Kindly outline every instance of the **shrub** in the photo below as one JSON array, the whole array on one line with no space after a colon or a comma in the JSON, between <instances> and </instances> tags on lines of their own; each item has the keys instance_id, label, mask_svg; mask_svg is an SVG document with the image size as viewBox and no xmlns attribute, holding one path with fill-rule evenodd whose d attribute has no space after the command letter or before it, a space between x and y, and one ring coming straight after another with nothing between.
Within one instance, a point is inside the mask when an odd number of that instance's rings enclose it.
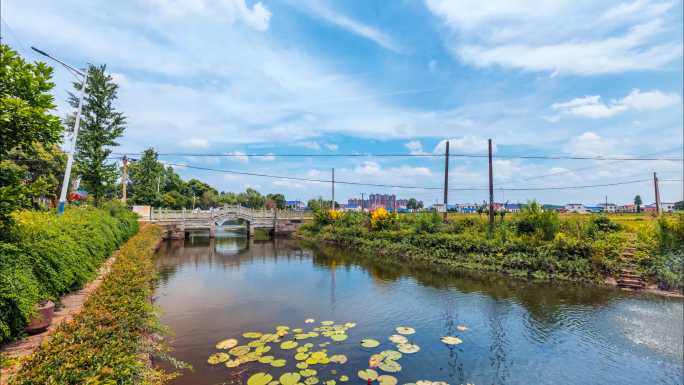
<instances>
[{"instance_id":1,"label":"shrub","mask_svg":"<svg viewBox=\"0 0 684 385\"><path fill-rule=\"evenodd\" d=\"M163 383L174 376L159 369L148 367L140 357L140 353L154 353L164 357L167 351L165 347L148 339L147 335L162 331L157 322L154 309L149 301L156 275L153 259L154 248L162 231L156 226L149 225L120 248L111 270L101 285L87 300L82 311L74 317L73 322L63 323L45 344L23 364L13 383L18 384L72 384L95 383L108 384Z\"/></svg>"},{"instance_id":2,"label":"shrub","mask_svg":"<svg viewBox=\"0 0 684 385\"><path fill-rule=\"evenodd\" d=\"M589 229L589 233L604 232L616 232L621 230L623 228L617 223L612 221L605 215L598 215L600 216L593 217L590 222Z\"/></svg>"},{"instance_id":3,"label":"shrub","mask_svg":"<svg viewBox=\"0 0 684 385\"><path fill-rule=\"evenodd\" d=\"M553 240L560 227L560 221L557 212L553 211L545 211L535 200L527 205L523 209L516 219L516 227L519 234L538 236L547 241Z\"/></svg>"},{"instance_id":4,"label":"shrub","mask_svg":"<svg viewBox=\"0 0 684 385\"><path fill-rule=\"evenodd\" d=\"M442 224L442 220L435 210L430 212L421 212L416 215L412 225L413 229L416 233L433 233L438 232L441 228Z\"/></svg>"},{"instance_id":5,"label":"shrub","mask_svg":"<svg viewBox=\"0 0 684 385\"><path fill-rule=\"evenodd\" d=\"M396 213L391 214L384 208L381 207L374 210L371 215L371 220L370 222L372 230L384 230L394 228L398 221L398 217Z\"/></svg>"},{"instance_id":6,"label":"shrub","mask_svg":"<svg viewBox=\"0 0 684 385\"><path fill-rule=\"evenodd\" d=\"M112 211L91 208L67 210L64 215L58 216L54 213L25 211L12 214L15 224L12 229L12 239L17 243L0 245L0 319L0 342L21 335L24 326L33 314L33 305L43 299L58 300L60 296L81 286L92 278L100 264L111 254L114 249L137 231L137 217L129 211L116 211L112 217Z\"/></svg>"}]
</instances>

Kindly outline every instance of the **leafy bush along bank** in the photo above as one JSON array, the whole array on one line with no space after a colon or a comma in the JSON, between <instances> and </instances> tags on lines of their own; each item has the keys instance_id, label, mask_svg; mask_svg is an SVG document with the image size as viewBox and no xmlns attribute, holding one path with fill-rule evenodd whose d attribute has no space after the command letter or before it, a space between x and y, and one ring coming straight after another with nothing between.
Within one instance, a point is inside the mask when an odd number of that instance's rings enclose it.
<instances>
[{"instance_id":1,"label":"leafy bush along bank","mask_svg":"<svg viewBox=\"0 0 684 385\"><path fill-rule=\"evenodd\" d=\"M20 336L28 319L33 315L35 304L44 299L58 300L60 296L80 287L92 279L101 263L121 244L138 231L137 216L118 204L112 203L101 209L88 208L68 210L62 217L46 212L25 211L13 214L14 223L8 238L10 242L0 242L0 342Z\"/></svg>"},{"instance_id":2,"label":"leafy bush along bank","mask_svg":"<svg viewBox=\"0 0 684 385\"><path fill-rule=\"evenodd\" d=\"M533 202L521 213L498 218L490 237L486 218L471 216L451 217L447 223L442 223L441 216L431 212L397 216L383 211L374 214L320 212L315 215L315 221L300 228L300 236L306 239L351 247L373 254L378 258L398 258L403 260L437 264L446 267L496 271L538 278L555 278L590 281L600 281L607 275L617 275L626 263L619 257L627 245L637 249L632 261L636 264L641 274L658 282L662 289L682 289L684 285L681 267L684 245L684 213L654 221L646 217L639 225L623 226L605 216L559 216L556 212L544 211Z\"/></svg>"},{"instance_id":3,"label":"leafy bush along bank","mask_svg":"<svg viewBox=\"0 0 684 385\"><path fill-rule=\"evenodd\" d=\"M69 323L62 324L49 340L30 359L25 362L14 380L13 384L73 384L100 383L105 384L162 383L171 376L146 365L141 359L140 353L160 353L161 347L152 343L146 336L159 331L156 315L149 299L152 294L156 272L153 260L154 248L162 233L157 226L148 225L121 247L111 270L101 285L87 300L82 311Z\"/></svg>"}]
</instances>

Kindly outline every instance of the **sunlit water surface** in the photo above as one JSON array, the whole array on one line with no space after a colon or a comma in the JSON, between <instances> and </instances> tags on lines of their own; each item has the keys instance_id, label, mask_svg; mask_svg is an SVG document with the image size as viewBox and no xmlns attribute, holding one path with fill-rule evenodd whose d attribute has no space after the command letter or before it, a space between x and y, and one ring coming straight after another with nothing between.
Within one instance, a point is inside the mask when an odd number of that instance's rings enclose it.
<instances>
[{"instance_id":1,"label":"sunlit water surface","mask_svg":"<svg viewBox=\"0 0 684 385\"><path fill-rule=\"evenodd\" d=\"M262 242L248 241L241 233L221 232L214 241L202 236L166 244L160 251L158 262L161 278L157 292L157 303L163 311L162 321L176 333L171 341L175 357L194 365L194 371L186 371L174 384L217 384L244 381L254 372L271 372L276 379L282 373L295 370L294 350L282 351L276 346L268 354L287 359L287 367L275 368L255 361L231 370L222 365L209 365L206 361L218 341L227 338L240 338L245 331L272 332L277 325L307 328L315 327L302 321L308 318L358 323L348 331L349 340L327 346L329 355L341 353L348 356L349 362L315 367L321 380L336 379L343 373L350 377L349 384L362 383L355 374L366 367L370 353L395 348L387 339L397 326L409 326L418 330L410 339L421 347L420 353L405 355L399 360L403 370L394 374L401 384L423 379L458 384L683 384L683 300L631 294L618 290L564 283L540 284L508 279L500 275L447 274L415 268L369 262L349 252L303 249L296 241L282 240ZM362 338L374 338L384 343L377 349L362 349L359 344ZM458 335L465 342L455 346L444 345L439 338L446 335ZM470 330L461 333L456 325L466 325Z\"/></svg>"}]
</instances>

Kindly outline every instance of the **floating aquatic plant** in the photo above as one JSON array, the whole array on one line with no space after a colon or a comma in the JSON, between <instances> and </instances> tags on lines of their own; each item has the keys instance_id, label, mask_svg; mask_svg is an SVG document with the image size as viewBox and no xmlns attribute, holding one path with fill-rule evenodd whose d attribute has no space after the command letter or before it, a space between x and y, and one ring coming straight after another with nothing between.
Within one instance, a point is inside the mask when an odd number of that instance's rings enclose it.
<instances>
[{"instance_id":1,"label":"floating aquatic plant","mask_svg":"<svg viewBox=\"0 0 684 385\"><path fill-rule=\"evenodd\" d=\"M457 328L460 331L465 331L469 329L466 326L462 325L458 325Z\"/></svg>"},{"instance_id":2,"label":"floating aquatic plant","mask_svg":"<svg viewBox=\"0 0 684 385\"><path fill-rule=\"evenodd\" d=\"M398 344L397 347L398 351L405 354L412 354L417 352L421 349L418 345L409 343Z\"/></svg>"},{"instance_id":3,"label":"floating aquatic plant","mask_svg":"<svg viewBox=\"0 0 684 385\"><path fill-rule=\"evenodd\" d=\"M221 363L227 361L230 357L227 353L219 352L221 353L217 353L210 355L207 361L208 363L213 365Z\"/></svg>"},{"instance_id":4,"label":"floating aquatic plant","mask_svg":"<svg viewBox=\"0 0 684 385\"><path fill-rule=\"evenodd\" d=\"M254 374L248 379L247 384L248 385L267 385L274 378L269 374L261 372L260 372Z\"/></svg>"},{"instance_id":5,"label":"floating aquatic plant","mask_svg":"<svg viewBox=\"0 0 684 385\"><path fill-rule=\"evenodd\" d=\"M453 336L443 336L445 337L441 337L441 341L445 344L450 345L457 345L462 343L463 342L460 338Z\"/></svg>"},{"instance_id":6,"label":"floating aquatic plant","mask_svg":"<svg viewBox=\"0 0 684 385\"><path fill-rule=\"evenodd\" d=\"M374 348L380 345L380 342L374 339L363 339L361 342L361 346L365 348Z\"/></svg>"},{"instance_id":7,"label":"floating aquatic plant","mask_svg":"<svg viewBox=\"0 0 684 385\"><path fill-rule=\"evenodd\" d=\"M301 377L300 373L288 372L283 374L279 377L279 381L281 385L294 385L298 383Z\"/></svg>"},{"instance_id":8,"label":"floating aquatic plant","mask_svg":"<svg viewBox=\"0 0 684 385\"><path fill-rule=\"evenodd\" d=\"M394 330L398 331L396 332L403 335L411 335L415 333L415 329L410 327L398 327Z\"/></svg>"},{"instance_id":9,"label":"floating aquatic plant","mask_svg":"<svg viewBox=\"0 0 684 385\"><path fill-rule=\"evenodd\" d=\"M371 369L365 369L367 370L362 370L358 371L358 377L365 381L371 380L372 381L376 380L378 376L378 374L375 370Z\"/></svg>"},{"instance_id":10,"label":"floating aquatic plant","mask_svg":"<svg viewBox=\"0 0 684 385\"><path fill-rule=\"evenodd\" d=\"M397 378L393 376L389 375L379 375L377 379L379 383L379 385L396 385L397 383Z\"/></svg>"},{"instance_id":11,"label":"floating aquatic plant","mask_svg":"<svg viewBox=\"0 0 684 385\"><path fill-rule=\"evenodd\" d=\"M226 339L221 341L216 344L216 348L219 349L229 349L234 347L238 345L238 341L239 340L230 338L231 339Z\"/></svg>"}]
</instances>

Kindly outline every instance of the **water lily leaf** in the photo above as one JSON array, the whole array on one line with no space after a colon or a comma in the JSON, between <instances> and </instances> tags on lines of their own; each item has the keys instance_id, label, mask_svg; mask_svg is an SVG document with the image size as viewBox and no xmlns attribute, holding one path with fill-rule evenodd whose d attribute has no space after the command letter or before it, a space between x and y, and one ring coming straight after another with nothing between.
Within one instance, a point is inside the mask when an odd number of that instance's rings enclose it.
<instances>
[{"instance_id":1,"label":"water lily leaf","mask_svg":"<svg viewBox=\"0 0 684 385\"><path fill-rule=\"evenodd\" d=\"M449 345L457 345L462 343L463 342L460 338L453 336L443 336L445 337L441 337L441 341L446 344Z\"/></svg>"},{"instance_id":2,"label":"water lily leaf","mask_svg":"<svg viewBox=\"0 0 684 385\"><path fill-rule=\"evenodd\" d=\"M469 329L464 325L458 325L457 328L459 331L465 331Z\"/></svg>"},{"instance_id":3,"label":"water lily leaf","mask_svg":"<svg viewBox=\"0 0 684 385\"><path fill-rule=\"evenodd\" d=\"M307 377L315 376L317 373L318 372L314 369L304 369L299 372L302 376Z\"/></svg>"},{"instance_id":4,"label":"water lily leaf","mask_svg":"<svg viewBox=\"0 0 684 385\"><path fill-rule=\"evenodd\" d=\"M326 380L324 384L327 385L336 385L336 381L334 380L328 380L327 382Z\"/></svg>"},{"instance_id":5,"label":"water lily leaf","mask_svg":"<svg viewBox=\"0 0 684 385\"><path fill-rule=\"evenodd\" d=\"M397 378L393 376L389 375L379 375L377 379L379 383L379 385L396 385L397 383Z\"/></svg>"},{"instance_id":6,"label":"water lily leaf","mask_svg":"<svg viewBox=\"0 0 684 385\"><path fill-rule=\"evenodd\" d=\"M341 375L339 378L339 381L342 382L347 382L349 379L349 377L345 375Z\"/></svg>"},{"instance_id":7,"label":"water lily leaf","mask_svg":"<svg viewBox=\"0 0 684 385\"><path fill-rule=\"evenodd\" d=\"M225 362L225 366L229 368L234 368L240 365L243 362L239 358L235 359L229 360Z\"/></svg>"},{"instance_id":8,"label":"water lily leaf","mask_svg":"<svg viewBox=\"0 0 684 385\"><path fill-rule=\"evenodd\" d=\"M406 354L410 354L418 352L421 348L417 345L408 343L407 343L396 345L399 352Z\"/></svg>"},{"instance_id":9,"label":"water lily leaf","mask_svg":"<svg viewBox=\"0 0 684 385\"><path fill-rule=\"evenodd\" d=\"M260 337L259 341L266 343L273 342L277 340L279 336L276 334L264 334Z\"/></svg>"},{"instance_id":10,"label":"water lily leaf","mask_svg":"<svg viewBox=\"0 0 684 385\"><path fill-rule=\"evenodd\" d=\"M207 361L208 363L213 365L221 363L227 361L230 357L227 353L222 352L218 353L212 354Z\"/></svg>"},{"instance_id":11,"label":"water lily leaf","mask_svg":"<svg viewBox=\"0 0 684 385\"><path fill-rule=\"evenodd\" d=\"M286 365L286 360L284 359L275 359L270 363L272 367L282 367Z\"/></svg>"},{"instance_id":12,"label":"water lily leaf","mask_svg":"<svg viewBox=\"0 0 684 385\"><path fill-rule=\"evenodd\" d=\"M305 362L298 362L295 366L299 369L306 369L308 368L308 364Z\"/></svg>"},{"instance_id":13,"label":"water lily leaf","mask_svg":"<svg viewBox=\"0 0 684 385\"><path fill-rule=\"evenodd\" d=\"M298 383L301 377L302 376L298 373L290 372L282 374L279 378L279 380L282 385L294 385Z\"/></svg>"},{"instance_id":14,"label":"water lily leaf","mask_svg":"<svg viewBox=\"0 0 684 385\"><path fill-rule=\"evenodd\" d=\"M292 329L292 333L302 333L305 331L301 328L294 328L296 329Z\"/></svg>"},{"instance_id":15,"label":"water lily leaf","mask_svg":"<svg viewBox=\"0 0 684 385\"><path fill-rule=\"evenodd\" d=\"M420 380L416 382L416 385L432 385L432 381L426 380Z\"/></svg>"},{"instance_id":16,"label":"water lily leaf","mask_svg":"<svg viewBox=\"0 0 684 385\"><path fill-rule=\"evenodd\" d=\"M308 319L307 319L303 322L308 323L314 323L315 321L315 319L310 318Z\"/></svg>"},{"instance_id":17,"label":"water lily leaf","mask_svg":"<svg viewBox=\"0 0 684 385\"><path fill-rule=\"evenodd\" d=\"M259 338L264 334L260 332L246 332L241 335L245 338L248 338L252 339Z\"/></svg>"},{"instance_id":18,"label":"water lily leaf","mask_svg":"<svg viewBox=\"0 0 684 385\"><path fill-rule=\"evenodd\" d=\"M361 346L365 348L374 348L380 345L380 342L376 340L372 339L363 339L361 342Z\"/></svg>"},{"instance_id":19,"label":"water lily leaf","mask_svg":"<svg viewBox=\"0 0 684 385\"><path fill-rule=\"evenodd\" d=\"M346 355L342 354L338 354L336 355L330 356L330 361L335 363L342 364L346 363L348 359Z\"/></svg>"},{"instance_id":20,"label":"water lily leaf","mask_svg":"<svg viewBox=\"0 0 684 385\"><path fill-rule=\"evenodd\" d=\"M294 358L298 361L303 361L309 358L309 354L302 352L298 352L300 353L295 354Z\"/></svg>"},{"instance_id":21,"label":"water lily leaf","mask_svg":"<svg viewBox=\"0 0 684 385\"><path fill-rule=\"evenodd\" d=\"M304 383L308 385L314 385L318 383L319 383L319 379L317 377L311 376L313 377L309 377L304 380Z\"/></svg>"},{"instance_id":22,"label":"water lily leaf","mask_svg":"<svg viewBox=\"0 0 684 385\"><path fill-rule=\"evenodd\" d=\"M432 382L432 385L450 385L446 382L442 381L436 381Z\"/></svg>"},{"instance_id":23,"label":"water lily leaf","mask_svg":"<svg viewBox=\"0 0 684 385\"><path fill-rule=\"evenodd\" d=\"M255 349L255 353L259 355L261 355L270 351L272 347L268 346L260 346Z\"/></svg>"},{"instance_id":24,"label":"water lily leaf","mask_svg":"<svg viewBox=\"0 0 684 385\"><path fill-rule=\"evenodd\" d=\"M392 342L396 344L403 344L408 342L408 339L404 336L395 334L395 335L390 336L388 339Z\"/></svg>"},{"instance_id":25,"label":"water lily leaf","mask_svg":"<svg viewBox=\"0 0 684 385\"><path fill-rule=\"evenodd\" d=\"M392 373L401 371L402 367L401 366L398 362L392 360L386 359L385 361L381 362L378 366L378 368L386 372L388 372Z\"/></svg>"},{"instance_id":26,"label":"water lily leaf","mask_svg":"<svg viewBox=\"0 0 684 385\"><path fill-rule=\"evenodd\" d=\"M358 371L358 377L365 381L369 380L373 381L377 379L378 375L378 374L375 370L371 369L365 369L367 370L362 370Z\"/></svg>"},{"instance_id":27,"label":"water lily leaf","mask_svg":"<svg viewBox=\"0 0 684 385\"><path fill-rule=\"evenodd\" d=\"M369 361L369 367L374 368L378 366L384 359L384 358L385 357L380 354L374 354L370 356Z\"/></svg>"},{"instance_id":28,"label":"water lily leaf","mask_svg":"<svg viewBox=\"0 0 684 385\"><path fill-rule=\"evenodd\" d=\"M402 356L402 354L400 352L392 350L386 350L382 352L379 354L387 359L393 360L397 360L401 358Z\"/></svg>"},{"instance_id":29,"label":"water lily leaf","mask_svg":"<svg viewBox=\"0 0 684 385\"><path fill-rule=\"evenodd\" d=\"M398 327L395 329L399 334L406 335L410 335L415 333L415 329L410 327Z\"/></svg>"},{"instance_id":30,"label":"water lily leaf","mask_svg":"<svg viewBox=\"0 0 684 385\"><path fill-rule=\"evenodd\" d=\"M322 320L321 325L328 326L333 325L334 323L334 321L325 320L327 321L323 321Z\"/></svg>"},{"instance_id":31,"label":"water lily leaf","mask_svg":"<svg viewBox=\"0 0 684 385\"><path fill-rule=\"evenodd\" d=\"M348 322L344 325L347 329L355 327L357 324L352 322Z\"/></svg>"},{"instance_id":32,"label":"water lily leaf","mask_svg":"<svg viewBox=\"0 0 684 385\"><path fill-rule=\"evenodd\" d=\"M248 353L250 349L248 346L242 345L241 346L237 346L229 350L229 352L231 355L238 356L243 356L243 355Z\"/></svg>"},{"instance_id":33,"label":"water lily leaf","mask_svg":"<svg viewBox=\"0 0 684 385\"><path fill-rule=\"evenodd\" d=\"M298 346L298 343L295 341L293 341L289 340L291 341L286 341L280 344L280 348L286 350L293 349Z\"/></svg>"},{"instance_id":34,"label":"water lily leaf","mask_svg":"<svg viewBox=\"0 0 684 385\"><path fill-rule=\"evenodd\" d=\"M345 334L334 334L329 338L332 340L336 342L340 342L345 340L349 337Z\"/></svg>"},{"instance_id":35,"label":"water lily leaf","mask_svg":"<svg viewBox=\"0 0 684 385\"><path fill-rule=\"evenodd\" d=\"M272 381L267 385L280 385L280 382L276 380Z\"/></svg>"},{"instance_id":36,"label":"water lily leaf","mask_svg":"<svg viewBox=\"0 0 684 385\"><path fill-rule=\"evenodd\" d=\"M238 341L239 340L230 338L231 339L226 339L221 341L216 344L216 348L219 349L229 349L234 347L238 345Z\"/></svg>"},{"instance_id":37,"label":"water lily leaf","mask_svg":"<svg viewBox=\"0 0 684 385\"><path fill-rule=\"evenodd\" d=\"M268 364L272 362L275 358L274 356L262 356L258 358L258 361L261 363Z\"/></svg>"},{"instance_id":38,"label":"water lily leaf","mask_svg":"<svg viewBox=\"0 0 684 385\"><path fill-rule=\"evenodd\" d=\"M261 372L260 372L254 374L248 379L247 384L248 385L266 385L274 378L269 374Z\"/></svg>"}]
</instances>

